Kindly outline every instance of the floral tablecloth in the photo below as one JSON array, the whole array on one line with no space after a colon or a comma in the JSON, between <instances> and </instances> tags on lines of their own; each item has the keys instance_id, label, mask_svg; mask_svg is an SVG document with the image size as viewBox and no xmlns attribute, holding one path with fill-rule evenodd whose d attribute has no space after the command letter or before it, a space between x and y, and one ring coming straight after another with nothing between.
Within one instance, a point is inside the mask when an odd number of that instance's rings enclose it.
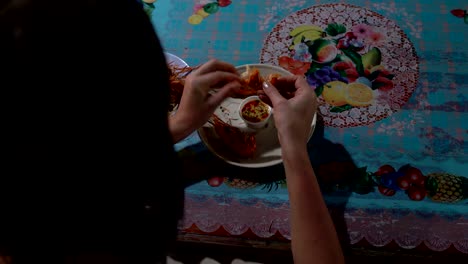
<instances>
[{"instance_id":1,"label":"floral tablecloth","mask_svg":"<svg viewBox=\"0 0 468 264\"><path fill-rule=\"evenodd\" d=\"M190 65L197 65L211 58L217 58L237 65L262 62L281 66L297 74L304 74L318 95L320 123L309 144L310 156L330 210L338 211L349 243L354 244L364 239L376 246L384 246L393 241L403 248L414 248L422 244L435 251L442 251L451 247L468 254L468 86L468 3L460 0L373 1L355 0L343 1L265 0L184 0L178 1L158 0L143 4L159 35L166 51L181 57ZM221 226L231 234L240 235L250 230L260 237L269 237L278 232L286 238L290 238L288 194L282 166L263 169L230 169L187 187L185 215L181 228L185 229L195 225L204 232L214 232ZM214 158L195 133L175 147L184 155L196 155L201 163L210 166Z\"/></svg>"}]
</instances>

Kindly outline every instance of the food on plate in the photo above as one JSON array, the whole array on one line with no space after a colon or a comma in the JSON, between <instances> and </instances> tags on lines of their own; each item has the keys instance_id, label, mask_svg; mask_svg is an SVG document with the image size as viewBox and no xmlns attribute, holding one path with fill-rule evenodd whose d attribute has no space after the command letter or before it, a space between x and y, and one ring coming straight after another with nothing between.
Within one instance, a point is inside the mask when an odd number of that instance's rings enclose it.
<instances>
[{"instance_id":1,"label":"food on plate","mask_svg":"<svg viewBox=\"0 0 468 264\"><path fill-rule=\"evenodd\" d=\"M285 82L281 82L280 78L282 75L278 73L272 73L267 76L262 76L257 68L253 67L247 66L246 71L241 74L241 78L243 79L243 84L241 90L234 96L237 97L244 98L250 96L260 94L264 94L262 85L265 80L269 82L278 89L278 90L284 97L288 99L292 97L295 90L295 88L290 86Z\"/></svg>"},{"instance_id":2,"label":"food on plate","mask_svg":"<svg viewBox=\"0 0 468 264\"><path fill-rule=\"evenodd\" d=\"M247 66L246 71L241 74L242 82L243 80L242 86L240 90L236 95L236 97L241 97L241 98L249 96L256 95L258 91L263 89L262 86L263 81L264 83L264 79L260 74L259 70L256 68Z\"/></svg>"},{"instance_id":3,"label":"food on plate","mask_svg":"<svg viewBox=\"0 0 468 264\"><path fill-rule=\"evenodd\" d=\"M268 122L271 115L271 107L264 102L262 100L259 96L250 96L243 100L239 106L238 110L240 118L246 123L247 127L257 129L265 128Z\"/></svg>"},{"instance_id":4,"label":"food on plate","mask_svg":"<svg viewBox=\"0 0 468 264\"><path fill-rule=\"evenodd\" d=\"M268 117L270 113L270 107L258 99L253 100L249 101L248 102L244 104L241 110L241 116L246 120L250 122L257 123L263 121L268 118Z\"/></svg>"},{"instance_id":5,"label":"food on plate","mask_svg":"<svg viewBox=\"0 0 468 264\"><path fill-rule=\"evenodd\" d=\"M249 132L245 132L236 127L232 126L220 119L217 115L213 115L211 120L209 121L213 126L216 133L225 147L238 156L242 158L251 158L254 156L257 146L256 144L255 133Z\"/></svg>"},{"instance_id":6,"label":"food on plate","mask_svg":"<svg viewBox=\"0 0 468 264\"><path fill-rule=\"evenodd\" d=\"M172 64L174 63L169 63L168 65L170 85L170 101L169 112L174 111L178 105L181 99L183 92L185 82L185 78L187 74L191 72L194 68L187 66L179 66Z\"/></svg>"}]
</instances>

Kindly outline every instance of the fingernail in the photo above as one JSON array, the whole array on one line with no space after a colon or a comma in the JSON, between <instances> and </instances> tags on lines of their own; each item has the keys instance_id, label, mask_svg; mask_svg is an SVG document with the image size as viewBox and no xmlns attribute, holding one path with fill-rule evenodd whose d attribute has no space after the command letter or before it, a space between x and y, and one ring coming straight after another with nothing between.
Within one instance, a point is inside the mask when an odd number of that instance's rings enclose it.
<instances>
[{"instance_id":1,"label":"fingernail","mask_svg":"<svg viewBox=\"0 0 468 264\"><path fill-rule=\"evenodd\" d=\"M266 89L270 88L270 85L265 81L266 82L262 82L264 83L262 84L264 89Z\"/></svg>"}]
</instances>

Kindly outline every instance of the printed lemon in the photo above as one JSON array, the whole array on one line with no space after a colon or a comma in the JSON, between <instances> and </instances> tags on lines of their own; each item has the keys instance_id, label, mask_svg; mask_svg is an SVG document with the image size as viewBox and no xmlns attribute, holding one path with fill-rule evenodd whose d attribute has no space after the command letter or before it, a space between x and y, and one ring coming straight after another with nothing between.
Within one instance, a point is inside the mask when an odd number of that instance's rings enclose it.
<instances>
[{"instance_id":1,"label":"printed lemon","mask_svg":"<svg viewBox=\"0 0 468 264\"><path fill-rule=\"evenodd\" d=\"M344 93L344 97L347 103L352 106L359 107L371 105L373 101L374 97L373 91L371 88L364 84L360 83L350 83L352 84L348 84L347 88Z\"/></svg>"},{"instance_id":2,"label":"printed lemon","mask_svg":"<svg viewBox=\"0 0 468 264\"><path fill-rule=\"evenodd\" d=\"M208 17L210 14L208 13L202 8L203 9L198 10L196 14L199 15L204 18Z\"/></svg>"},{"instance_id":3,"label":"printed lemon","mask_svg":"<svg viewBox=\"0 0 468 264\"><path fill-rule=\"evenodd\" d=\"M333 106L342 106L346 104L347 104L347 102L344 95L347 88L347 84L343 82L339 81L332 81L325 84L324 83L323 89L322 96L325 101L329 104Z\"/></svg>"},{"instance_id":4,"label":"printed lemon","mask_svg":"<svg viewBox=\"0 0 468 264\"><path fill-rule=\"evenodd\" d=\"M196 25L201 23L203 19L203 17L199 15L195 14L196 15L191 15L188 20L189 23L193 25Z\"/></svg>"}]
</instances>

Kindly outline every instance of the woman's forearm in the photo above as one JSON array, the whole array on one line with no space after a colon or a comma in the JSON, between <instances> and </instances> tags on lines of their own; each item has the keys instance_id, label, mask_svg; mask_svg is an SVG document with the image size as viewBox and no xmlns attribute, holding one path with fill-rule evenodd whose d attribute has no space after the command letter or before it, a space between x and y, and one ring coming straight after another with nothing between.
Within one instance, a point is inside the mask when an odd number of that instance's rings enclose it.
<instances>
[{"instance_id":1,"label":"woman's forearm","mask_svg":"<svg viewBox=\"0 0 468 264\"><path fill-rule=\"evenodd\" d=\"M176 143L177 143L190 135L195 130L187 126L187 125L185 121L180 118L177 114L172 114L174 115L169 116L168 123L169 121L169 129L171 134L175 144Z\"/></svg>"},{"instance_id":2,"label":"woman's forearm","mask_svg":"<svg viewBox=\"0 0 468 264\"><path fill-rule=\"evenodd\" d=\"M344 260L342 252L333 223L320 191L318 184L305 147L299 151L297 149L283 153L291 209L292 251L294 258L295 264L310 263L331 263L335 264L344 263Z\"/></svg>"}]
</instances>

